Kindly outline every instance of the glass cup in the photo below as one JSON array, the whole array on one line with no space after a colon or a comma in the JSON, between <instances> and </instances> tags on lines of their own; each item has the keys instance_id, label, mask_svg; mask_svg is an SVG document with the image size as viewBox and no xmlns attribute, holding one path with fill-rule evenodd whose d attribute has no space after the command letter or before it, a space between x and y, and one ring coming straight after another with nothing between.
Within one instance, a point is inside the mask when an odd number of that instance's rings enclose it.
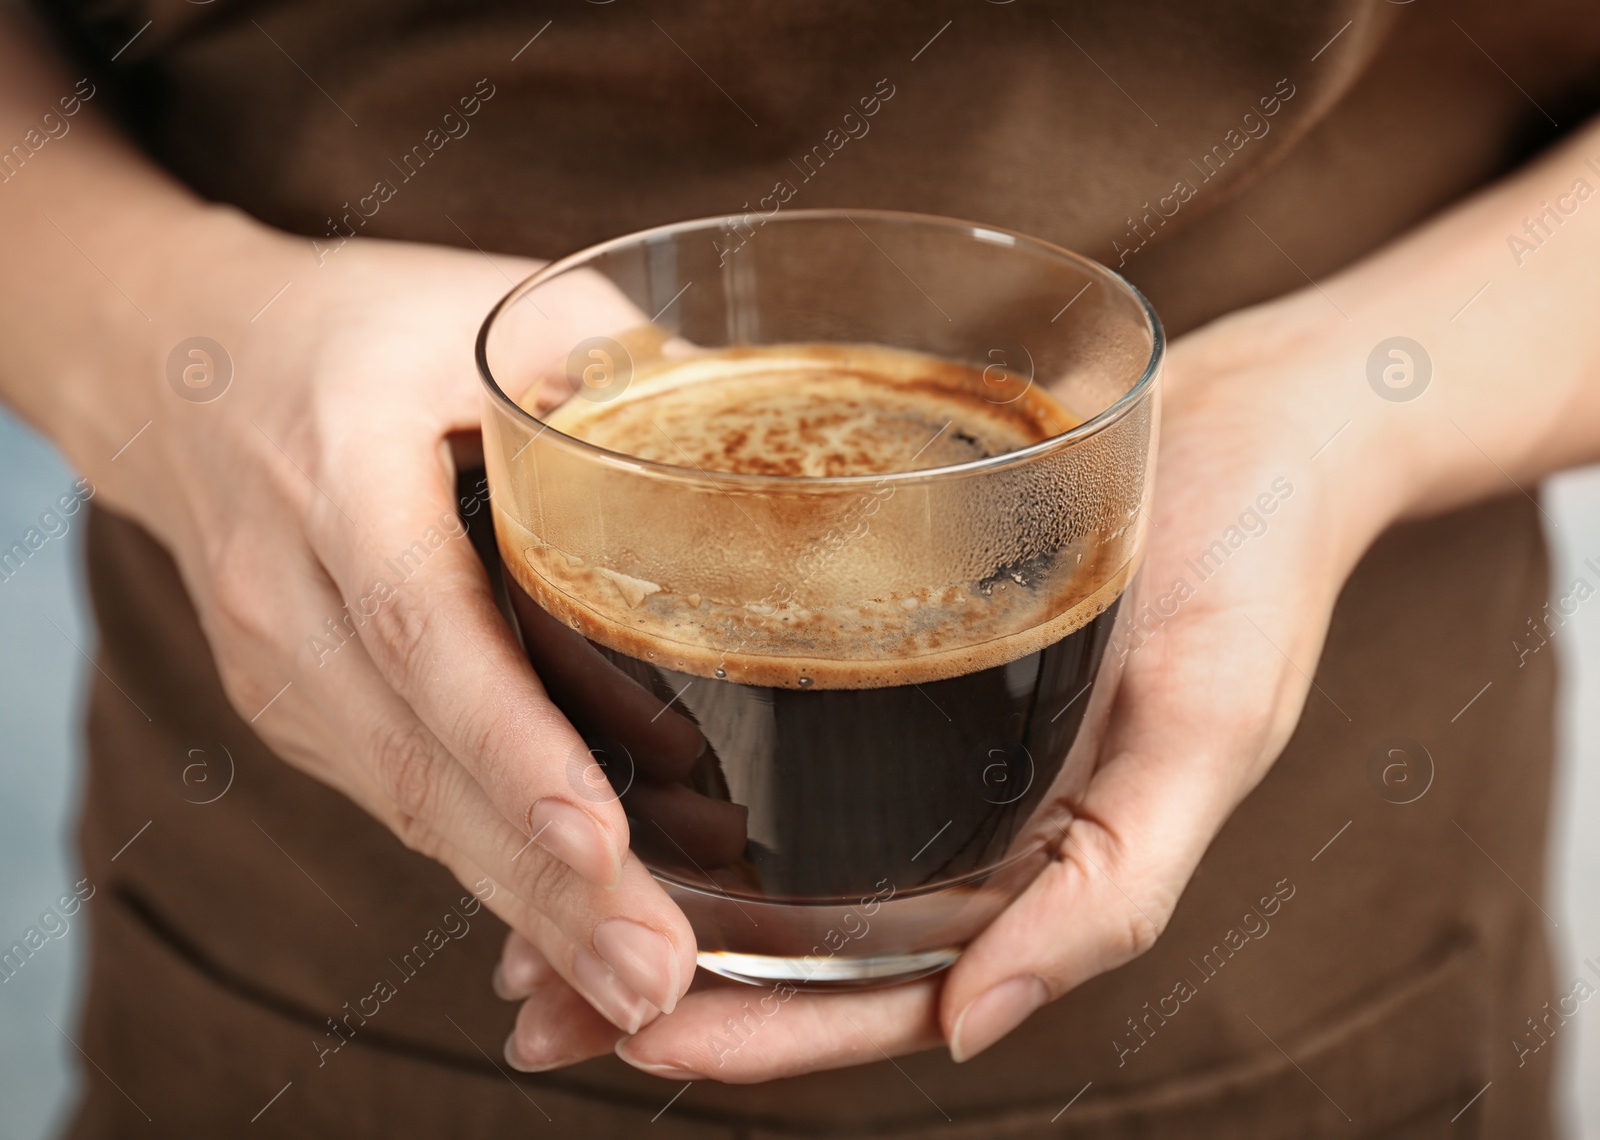
<instances>
[{"instance_id":1,"label":"glass cup","mask_svg":"<svg viewBox=\"0 0 1600 1140\"><path fill-rule=\"evenodd\" d=\"M1129 607L1118 605L1137 571L1147 528L1164 338L1154 310L1123 278L1089 259L1020 234L944 218L878 211L806 210L696 220L625 236L550 264L516 287L485 320L476 350L485 389L484 447L505 600L536 672L586 744L565 762L574 799L621 798L634 850L691 920L704 968L741 981L822 989L894 984L944 968L1051 860L1092 773L1120 671ZM716 469L682 434L704 435L686 378L751 374L778 412L860 362L882 359L959 374L979 418L1047 404L1068 417L1036 443L966 460L948 421L923 445L956 449L954 461L847 475ZM640 448L606 448L560 429L625 404L640 426Z\"/></svg>"}]
</instances>

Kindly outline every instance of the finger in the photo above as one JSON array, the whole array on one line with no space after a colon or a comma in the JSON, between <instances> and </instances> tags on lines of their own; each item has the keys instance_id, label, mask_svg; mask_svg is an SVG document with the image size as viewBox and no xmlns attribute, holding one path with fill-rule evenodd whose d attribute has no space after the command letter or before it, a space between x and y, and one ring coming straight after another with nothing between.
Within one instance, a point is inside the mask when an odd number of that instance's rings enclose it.
<instances>
[{"instance_id":1,"label":"finger","mask_svg":"<svg viewBox=\"0 0 1600 1140\"><path fill-rule=\"evenodd\" d=\"M532 981L526 997L532 997L546 991L574 994L587 1004L585 1018L602 1017L614 1028L608 1042L615 1041L615 1031L632 1034L655 1020L663 1012L660 1005L641 996L635 986L607 963L618 959L615 943L606 947L604 960L595 949L581 944L550 925L537 911L530 911L520 899L510 896L500 901L500 913L514 928L495 974L497 993L501 985L509 992ZM609 943L608 926L597 932L596 946ZM572 1025L578 1031L591 1022L581 1018ZM532 931L532 941L517 936L516 931ZM558 1005L565 1010L573 1004L564 1000ZM539 1054L529 1051L530 1060Z\"/></svg>"},{"instance_id":2,"label":"finger","mask_svg":"<svg viewBox=\"0 0 1600 1140\"><path fill-rule=\"evenodd\" d=\"M718 984L689 994L671 1017L660 1019L617 1045L617 1056L640 1070L674 1080L714 1079L739 1085L877 1061L928 1048L942 1040L937 1019L938 979L925 979L885 989L836 994L799 993L787 983L761 989L739 984Z\"/></svg>"},{"instance_id":3,"label":"finger","mask_svg":"<svg viewBox=\"0 0 1600 1140\"><path fill-rule=\"evenodd\" d=\"M545 1004L560 1014L558 1022L542 1027L537 1045L518 1054L526 1064L542 1064L541 1057L565 1064L609 1050L619 1034L632 1033L660 1016L660 1008L641 997L593 954L551 926L547 919L485 874L472 860L445 843L438 857L463 884L469 884L474 896L511 927L490 985L504 1000L520 1000L545 993ZM563 1030L570 1030L571 1040L563 1039ZM536 932L531 940L522 932ZM509 1040L506 1055L513 1056Z\"/></svg>"},{"instance_id":4,"label":"finger","mask_svg":"<svg viewBox=\"0 0 1600 1140\"><path fill-rule=\"evenodd\" d=\"M508 935L494 975L494 990L502 999L520 1002L516 1023L503 1048L506 1059L513 1068L526 1072L539 1072L559 1068L612 1052L625 1033L601 1015L575 990L569 986L536 947L513 930Z\"/></svg>"},{"instance_id":5,"label":"finger","mask_svg":"<svg viewBox=\"0 0 1600 1140\"><path fill-rule=\"evenodd\" d=\"M570 269L537 290L537 296L525 294L514 305L530 305L542 316L540 321L497 321L496 383L518 406L540 415L568 400L584 384L580 370L574 368L572 349L593 338L609 338L637 367L667 355L682 355L694 346L655 322L605 274L591 269Z\"/></svg>"},{"instance_id":6,"label":"finger","mask_svg":"<svg viewBox=\"0 0 1600 1140\"><path fill-rule=\"evenodd\" d=\"M529 997L541 985L546 983L556 973L547 958L516 930L512 928L508 933L491 980L493 990L502 1000L519 1002Z\"/></svg>"},{"instance_id":7,"label":"finger","mask_svg":"<svg viewBox=\"0 0 1600 1140\"><path fill-rule=\"evenodd\" d=\"M1121 817L1111 822L1094 816L1094 805L1086 803L1056 850L1056 858L963 954L951 971L940 1011L953 1060L966 1061L1008 1034L1037 1009L1089 979L1143 954L1165 927L1178 897L1223 816L1195 810L1207 790L1176 779L1153 796L1143 797L1132 819ZM1123 776L1108 769L1104 776L1115 782Z\"/></svg>"},{"instance_id":8,"label":"finger","mask_svg":"<svg viewBox=\"0 0 1600 1140\"><path fill-rule=\"evenodd\" d=\"M572 1029L593 1043L593 1051L578 1053L575 1048L558 1043L559 1034L546 1025L524 1042L520 1054L530 1065L546 1054L561 1059L550 1067L610 1051L619 1038L617 1031L632 1032L654 1020L661 1010L628 990L625 983L608 979L590 964L579 965L572 973L586 979L581 991L568 982L540 949L513 929L508 935L492 978L493 990L503 1000L529 1002L539 1010ZM562 953L575 963L581 950L561 938ZM605 1022L603 1033L590 1027ZM604 1004L603 1017L597 1007Z\"/></svg>"},{"instance_id":9,"label":"finger","mask_svg":"<svg viewBox=\"0 0 1600 1140\"><path fill-rule=\"evenodd\" d=\"M312 751L351 759L337 768L363 787L358 801L414 849L446 863L461 876L463 859L506 888L493 908L542 949L570 981L588 979L580 988L610 1003L607 1011L625 1028L638 1025L638 1005L671 1009L692 981L696 945L689 923L635 856L627 858L612 890L598 887L535 843L538 833L523 833L505 819L478 783L381 678L360 642L353 640L333 656L311 665L303 654L298 684L283 695L292 714L275 716L267 725L317 723L328 726ZM285 602L292 612L326 612L338 600L328 580L307 575L282 579L295 589Z\"/></svg>"},{"instance_id":10,"label":"finger","mask_svg":"<svg viewBox=\"0 0 1600 1140\"><path fill-rule=\"evenodd\" d=\"M331 714L351 732L353 745L368 762L394 806L393 828L410 844L437 858L443 844L457 850L526 905L531 914L516 925L579 987L609 1000L608 1014L626 1005L620 1025L636 1023L625 989L661 1009L672 1009L693 978L695 941L687 921L636 857L625 860L615 889L599 888L541 848L502 817L481 787L382 681L364 658L354 653L341 667L350 686L342 710ZM568 952L567 942L579 948L576 954Z\"/></svg>"},{"instance_id":11,"label":"finger","mask_svg":"<svg viewBox=\"0 0 1600 1140\"><path fill-rule=\"evenodd\" d=\"M341 456L338 483L365 505L366 519L356 528L331 507L314 508L311 532L315 548L350 607L354 628L382 677L488 793L503 816L550 853L602 887L616 886L628 844L628 824L614 797L595 794L581 778L592 762L586 745L546 695L493 601L486 575L454 511L452 474L428 443L400 440L385 448ZM387 547L371 536L387 536Z\"/></svg>"},{"instance_id":12,"label":"finger","mask_svg":"<svg viewBox=\"0 0 1600 1140\"><path fill-rule=\"evenodd\" d=\"M636 819L650 822L639 829L633 840L636 850L658 868L670 868L676 873L718 890L723 886L705 872L727 868L745 857L748 837L748 808L728 801L704 796L681 784L659 784L637 779L622 799L626 810Z\"/></svg>"},{"instance_id":13,"label":"finger","mask_svg":"<svg viewBox=\"0 0 1600 1140\"><path fill-rule=\"evenodd\" d=\"M686 778L707 743L697 725L603 656L581 634L550 616L518 589L510 595L527 651L545 689L587 739L607 738L622 746L641 772L666 781Z\"/></svg>"},{"instance_id":14,"label":"finger","mask_svg":"<svg viewBox=\"0 0 1600 1140\"><path fill-rule=\"evenodd\" d=\"M640 995L631 980L625 981L619 972L606 963L619 960L615 926L638 930L638 925L625 920L614 920L597 927L592 944L571 938L545 915L486 873L469 857L447 842L439 841L435 857L464 883L473 883L473 894L511 927L513 933L503 950L502 960L491 979L491 985L502 998L532 980L533 992L549 984L569 989L583 998L594 1012L625 1033L635 1032L661 1014L661 1007ZM506 973L504 949L511 949L514 963ZM620 943L625 952L629 945L625 940Z\"/></svg>"},{"instance_id":15,"label":"finger","mask_svg":"<svg viewBox=\"0 0 1600 1140\"><path fill-rule=\"evenodd\" d=\"M627 1035L598 1014L570 987L553 976L550 982L540 986L520 1007L514 1027L505 1044L504 1054L510 1066L524 1072L541 1072L561 1068L610 1053Z\"/></svg>"},{"instance_id":16,"label":"finger","mask_svg":"<svg viewBox=\"0 0 1600 1140\"><path fill-rule=\"evenodd\" d=\"M661 933L630 918L600 917L570 906L552 907L580 929L592 925L592 936L583 944L567 935L559 924L514 892L530 889L513 874L487 875L480 865L442 835L431 830L425 817L409 817L399 810L384 777L371 774L361 764L329 765L327 760L345 747L335 731L317 733L293 732L288 739L273 739L273 748L292 759L303 757L305 769L326 778L414 848L441 862L476 895L486 886L492 893L485 904L514 930L509 937L511 970L497 969L490 983L503 998L519 998L540 984L559 985L591 1005L590 1015L608 1019L619 1031L632 1032L674 1004L693 979L693 940L681 915L669 905L664 924L682 927L665 936L669 942L688 933L687 949L672 947L666 955L660 954ZM631 859L622 890L602 893L555 860L545 875L568 878L578 889L602 895L602 902L623 911L628 900L627 884L653 886L646 869ZM488 826L464 829L476 835L507 826L486 803L481 814ZM313 718L301 714L295 727L302 730Z\"/></svg>"},{"instance_id":17,"label":"finger","mask_svg":"<svg viewBox=\"0 0 1600 1140\"><path fill-rule=\"evenodd\" d=\"M540 842L594 881L611 886L627 849L627 823L615 799L596 801L582 781L591 759L572 728L549 701L496 607L482 568L456 519L448 449L439 445L448 428L462 427L460 394L481 392L467 338L459 339L460 295L477 314L485 310L474 298L486 279L472 276L458 259L445 258L437 271L444 282L436 315L417 314L431 335L387 337L381 345L362 340L332 364L387 380L386 372L398 377L393 400L373 401L373 383L346 383L319 388L318 425L364 424L382 446L352 446L345 432L329 430L313 465L321 485L337 488L340 502L325 494L313 500L308 525L313 547L352 606L377 592L378 600L355 624L379 670L449 750L469 768L509 820L533 834L550 824ZM527 323L529 342L518 345L518 360L563 360L582 337L650 323L624 293L598 273L575 273L541 294L537 307L546 319Z\"/></svg>"},{"instance_id":18,"label":"finger","mask_svg":"<svg viewBox=\"0 0 1600 1140\"><path fill-rule=\"evenodd\" d=\"M1087 980L1141 955L1160 936L1203 853L1244 791L1240 773L1252 769L1266 733L1259 710L1275 707L1276 690L1283 684L1283 664L1243 646L1230 647L1229 622L1251 631L1232 613L1223 612L1173 624L1168 631L1176 642L1131 660L1113 714L1113 729L1104 749L1109 761L1096 773L1053 852L1055 858L1013 904L967 948L947 976L939 1013L954 1060L965 1061L1007 1034L1041 1006ZM1181 669L1189 661L1204 663L1199 671Z\"/></svg>"}]
</instances>

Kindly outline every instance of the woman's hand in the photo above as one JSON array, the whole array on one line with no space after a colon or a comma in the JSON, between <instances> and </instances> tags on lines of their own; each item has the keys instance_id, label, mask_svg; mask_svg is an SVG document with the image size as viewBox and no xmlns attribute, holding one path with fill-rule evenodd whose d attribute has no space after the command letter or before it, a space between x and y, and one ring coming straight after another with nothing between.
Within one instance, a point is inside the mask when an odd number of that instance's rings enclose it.
<instances>
[{"instance_id":1,"label":"woman's hand","mask_svg":"<svg viewBox=\"0 0 1600 1140\"><path fill-rule=\"evenodd\" d=\"M0 20L0 134L17 139L65 92L77 91L70 138L38 156L0 194L0 233L9 271L0 277L0 397L56 443L105 503L141 523L176 559L233 706L278 755L350 797L411 847L440 861L554 964L552 972L604 1013L609 1042L673 1007L694 974L695 944L688 923L629 850L628 826L617 803L587 793L588 750L548 699L493 602L483 568L457 519L451 439L481 422L472 346L483 315L534 263L444 248L358 239L318 243L270 230L231 208L207 206L130 146L98 114L101 101L53 66L48 48L8 16ZM548 348L558 355L614 316L618 329L645 321L612 290L575 293L572 313L550 312ZM590 1029L549 1039L555 1052L576 1059L597 1047Z\"/></svg>"},{"instance_id":2,"label":"woman's hand","mask_svg":"<svg viewBox=\"0 0 1600 1140\"><path fill-rule=\"evenodd\" d=\"M694 972L695 942L687 922L629 849L628 825L616 802L584 793L585 744L550 702L493 601L489 581L457 515L451 433L476 432L482 399L471 348L484 313L533 263L413 244L355 240L318 260L309 242L270 232L231 213L205 217L193 237L216 255L200 320L191 308L183 321L213 334L231 360L233 379L222 395L203 387L177 391L159 366L129 378L101 448L80 440L79 457L106 503L142 522L171 550L199 614L231 703L279 756L352 798L412 848L443 863L554 965L554 973L605 1015L613 1039L674 1007ZM621 324L643 321L617 295L598 291L582 300L589 321L609 306ZM112 462L113 439L141 418L149 424ZM552 350L576 336L555 313L548 327ZM294 283L252 320L251 313L286 280ZM580 1056L590 1038L551 1045ZM206 381L206 359L195 357L190 380Z\"/></svg>"}]
</instances>

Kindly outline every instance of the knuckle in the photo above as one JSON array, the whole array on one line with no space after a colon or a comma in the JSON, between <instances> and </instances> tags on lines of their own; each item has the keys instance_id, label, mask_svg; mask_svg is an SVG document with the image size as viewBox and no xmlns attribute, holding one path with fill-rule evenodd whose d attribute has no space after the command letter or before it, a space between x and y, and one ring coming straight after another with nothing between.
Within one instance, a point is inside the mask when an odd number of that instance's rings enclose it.
<instances>
[{"instance_id":1,"label":"knuckle","mask_svg":"<svg viewBox=\"0 0 1600 1140\"><path fill-rule=\"evenodd\" d=\"M1076 876L1106 905L1102 949L1106 969L1113 968L1148 953L1164 931L1176 907L1178 894L1129 863L1127 838L1087 816L1080 816L1081 828L1074 827L1060 852L1063 861L1074 867Z\"/></svg>"},{"instance_id":2,"label":"knuckle","mask_svg":"<svg viewBox=\"0 0 1600 1140\"><path fill-rule=\"evenodd\" d=\"M439 610L433 606L420 603L412 591L396 590L386 605L380 606L370 619L375 649L373 656L379 667L391 682L409 688L426 682L434 628Z\"/></svg>"},{"instance_id":3,"label":"knuckle","mask_svg":"<svg viewBox=\"0 0 1600 1140\"><path fill-rule=\"evenodd\" d=\"M230 653L220 652L215 655L217 672L224 694L235 711L244 716L249 716L264 703L270 694L266 692L265 687L248 669L237 663Z\"/></svg>"},{"instance_id":4,"label":"knuckle","mask_svg":"<svg viewBox=\"0 0 1600 1140\"><path fill-rule=\"evenodd\" d=\"M530 849L516 864L515 893L543 913L548 914L552 906L565 892L572 881L574 873L562 862L541 850Z\"/></svg>"},{"instance_id":5,"label":"knuckle","mask_svg":"<svg viewBox=\"0 0 1600 1140\"><path fill-rule=\"evenodd\" d=\"M223 636L257 642L276 641L278 623L269 619L266 593L261 587L261 555L244 532L235 530L223 539L208 556L206 570L209 580L213 615Z\"/></svg>"},{"instance_id":6,"label":"knuckle","mask_svg":"<svg viewBox=\"0 0 1600 1140\"><path fill-rule=\"evenodd\" d=\"M474 708L462 709L446 726L450 734L448 738L466 765L491 786L501 781L512 766L507 758L517 753L511 743L508 725L492 708Z\"/></svg>"},{"instance_id":7,"label":"knuckle","mask_svg":"<svg viewBox=\"0 0 1600 1140\"><path fill-rule=\"evenodd\" d=\"M286 623L272 617L273 600L262 586L258 547L235 530L206 552L204 566L205 583L196 596L203 600L199 608L221 686L232 707L247 717L255 713L281 686L283 677L269 685L270 675L277 671L268 664L283 655Z\"/></svg>"},{"instance_id":8,"label":"knuckle","mask_svg":"<svg viewBox=\"0 0 1600 1140\"><path fill-rule=\"evenodd\" d=\"M437 831L422 818L402 813L391 822L391 831L407 849L437 861L444 860L448 850Z\"/></svg>"},{"instance_id":9,"label":"knuckle","mask_svg":"<svg viewBox=\"0 0 1600 1140\"><path fill-rule=\"evenodd\" d=\"M1165 918L1153 916L1144 909L1130 904L1130 911L1120 933L1119 944L1116 949L1126 961L1141 956L1152 948L1165 928Z\"/></svg>"},{"instance_id":10,"label":"knuckle","mask_svg":"<svg viewBox=\"0 0 1600 1140\"><path fill-rule=\"evenodd\" d=\"M398 815L394 830L407 846L417 849L413 844L425 841L439 794L439 758L434 744L425 728L418 723L409 726L385 729L372 745L372 761L379 786L392 802Z\"/></svg>"}]
</instances>

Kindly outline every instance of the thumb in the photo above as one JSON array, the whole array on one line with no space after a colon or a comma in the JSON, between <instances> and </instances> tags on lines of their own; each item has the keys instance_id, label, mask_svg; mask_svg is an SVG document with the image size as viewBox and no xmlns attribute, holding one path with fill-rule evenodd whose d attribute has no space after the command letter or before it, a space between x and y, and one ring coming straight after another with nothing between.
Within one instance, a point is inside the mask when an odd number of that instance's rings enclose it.
<instances>
[{"instance_id":1,"label":"thumb","mask_svg":"<svg viewBox=\"0 0 1600 1140\"><path fill-rule=\"evenodd\" d=\"M1066 804L1069 821L1049 850L1052 859L1018 899L967 949L952 969L941 996L940 1021L955 1061L964 1061L1002 1038L1039 1007L1092 978L1144 954L1165 928L1201 857L1233 808L1256 783L1283 743L1277 707L1300 707L1305 686L1235 611L1195 620L1190 629L1166 631L1130 659L1099 768L1079 802ZM1218 624L1234 637L1216 637Z\"/></svg>"}]
</instances>

